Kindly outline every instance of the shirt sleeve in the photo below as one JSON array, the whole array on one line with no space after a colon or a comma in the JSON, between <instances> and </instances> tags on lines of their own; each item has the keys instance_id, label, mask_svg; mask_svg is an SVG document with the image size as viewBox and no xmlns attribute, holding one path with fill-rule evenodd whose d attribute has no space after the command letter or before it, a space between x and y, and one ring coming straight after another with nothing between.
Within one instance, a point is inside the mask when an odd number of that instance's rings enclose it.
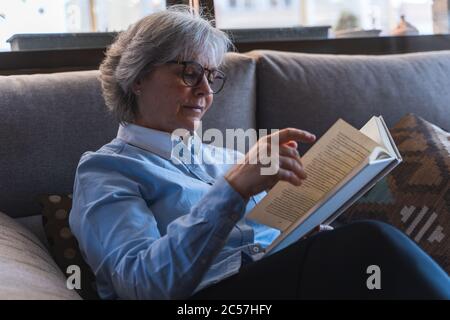
<instances>
[{"instance_id":1,"label":"shirt sleeve","mask_svg":"<svg viewBox=\"0 0 450 320\"><path fill-rule=\"evenodd\" d=\"M96 275L98 281L116 293L117 297L109 297L99 292L103 298L140 299L177 299L189 297L198 285L215 257L223 247L230 232L236 223L245 213L246 202L228 183L223 177L219 178L207 193L191 210L168 225L166 234L161 237L154 215L141 195L139 185L122 170L118 170L117 160L110 155L91 154L82 157L78 166L74 185L73 204L70 216L70 226L79 243L82 253Z\"/></svg>"}]
</instances>

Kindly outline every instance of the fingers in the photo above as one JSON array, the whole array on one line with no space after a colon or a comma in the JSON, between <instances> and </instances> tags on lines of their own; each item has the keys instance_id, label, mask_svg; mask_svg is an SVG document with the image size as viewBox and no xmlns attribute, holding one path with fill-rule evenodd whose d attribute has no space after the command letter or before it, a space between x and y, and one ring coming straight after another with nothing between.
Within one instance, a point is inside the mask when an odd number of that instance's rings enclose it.
<instances>
[{"instance_id":1,"label":"fingers","mask_svg":"<svg viewBox=\"0 0 450 320\"><path fill-rule=\"evenodd\" d=\"M300 155L297 149L293 147L291 147L286 144L281 146L280 145L279 154L281 156L286 156L301 160L300 159Z\"/></svg>"},{"instance_id":2,"label":"fingers","mask_svg":"<svg viewBox=\"0 0 450 320\"><path fill-rule=\"evenodd\" d=\"M281 168L279 168L278 173L278 179L284 181L288 182L294 185L295 186L299 186L302 184L302 180L293 172L292 171Z\"/></svg>"},{"instance_id":3,"label":"fingers","mask_svg":"<svg viewBox=\"0 0 450 320\"><path fill-rule=\"evenodd\" d=\"M301 185L302 181L307 178L306 172L305 172L303 167L300 162L295 159L288 157L280 157L279 162L279 166L278 177L280 180L284 180L289 182L296 186Z\"/></svg>"},{"instance_id":4,"label":"fingers","mask_svg":"<svg viewBox=\"0 0 450 320\"><path fill-rule=\"evenodd\" d=\"M307 143L311 143L315 141L316 137L312 134L306 131L294 128L287 128L276 132L272 135L278 135L279 143L282 144L289 142L291 140Z\"/></svg>"},{"instance_id":5,"label":"fingers","mask_svg":"<svg viewBox=\"0 0 450 320\"><path fill-rule=\"evenodd\" d=\"M305 142L314 142L315 136L308 133L308 132L296 129L285 129L261 138L246 154L241 160L226 173L225 178L236 191L245 199L266 189L274 186L278 181L283 180L297 186L302 185L302 180L306 179L306 173L301 162L300 156L297 150L298 144L296 141ZM272 157L272 154L277 160L274 164L270 158L270 169L276 169L263 174L261 170L265 168L267 157ZM277 135L276 143L273 147L270 142L275 135Z\"/></svg>"},{"instance_id":6,"label":"fingers","mask_svg":"<svg viewBox=\"0 0 450 320\"><path fill-rule=\"evenodd\" d=\"M297 149L298 147L298 145L296 141L292 140L288 142L284 145L286 145L292 148Z\"/></svg>"},{"instance_id":7,"label":"fingers","mask_svg":"<svg viewBox=\"0 0 450 320\"><path fill-rule=\"evenodd\" d=\"M291 141L280 147L279 154L279 166L278 179L286 181L291 183L296 186L300 186L303 180L307 178L306 172L303 167L299 153L295 147L289 147L297 145Z\"/></svg>"},{"instance_id":8,"label":"fingers","mask_svg":"<svg viewBox=\"0 0 450 320\"><path fill-rule=\"evenodd\" d=\"M303 164L302 164L300 155L297 149L295 148L289 147L285 144L280 147L279 154L281 156L289 157L293 159L298 162L298 163L303 169Z\"/></svg>"}]
</instances>

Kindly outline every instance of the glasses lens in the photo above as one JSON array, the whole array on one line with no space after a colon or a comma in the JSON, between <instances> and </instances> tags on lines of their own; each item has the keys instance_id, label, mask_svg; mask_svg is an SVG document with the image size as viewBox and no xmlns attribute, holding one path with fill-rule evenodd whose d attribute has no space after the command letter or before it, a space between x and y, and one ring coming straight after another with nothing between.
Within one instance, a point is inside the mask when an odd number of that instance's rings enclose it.
<instances>
[{"instance_id":1,"label":"glasses lens","mask_svg":"<svg viewBox=\"0 0 450 320\"><path fill-rule=\"evenodd\" d=\"M194 86L198 85L201 81L203 77L204 71L203 67L199 64L193 62L191 63L186 63L185 66L183 76L184 82L189 86Z\"/></svg>"},{"instance_id":2,"label":"glasses lens","mask_svg":"<svg viewBox=\"0 0 450 320\"><path fill-rule=\"evenodd\" d=\"M218 70L213 70L208 76L208 80L210 87L213 92L213 93L217 93L222 90L223 87L225 82L225 74L222 72Z\"/></svg>"},{"instance_id":3,"label":"glasses lens","mask_svg":"<svg viewBox=\"0 0 450 320\"><path fill-rule=\"evenodd\" d=\"M185 64L183 75L183 79L186 85L193 87L199 85L203 78L205 73L205 69L199 64L195 62L190 62ZM218 70L206 71L208 83L213 93L218 93L223 88L226 78L224 73Z\"/></svg>"}]
</instances>

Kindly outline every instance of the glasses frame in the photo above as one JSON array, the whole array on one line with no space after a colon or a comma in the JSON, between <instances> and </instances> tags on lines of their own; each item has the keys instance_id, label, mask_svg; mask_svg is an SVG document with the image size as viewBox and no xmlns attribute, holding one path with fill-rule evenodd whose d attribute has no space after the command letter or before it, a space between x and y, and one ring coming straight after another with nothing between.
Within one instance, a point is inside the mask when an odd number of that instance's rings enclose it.
<instances>
[{"instance_id":1,"label":"glasses frame","mask_svg":"<svg viewBox=\"0 0 450 320\"><path fill-rule=\"evenodd\" d=\"M195 87L199 85L203 79L204 75L205 77L205 72L208 72L206 77L209 85L212 83L209 80L211 73L215 72L219 73L222 77L223 80L222 85L219 89L215 91L210 87L212 91L213 94L216 94L220 92L223 88L227 79L226 75L223 71L216 69L209 69L204 67L199 63L195 61L179 61L171 60L173 61L168 61L167 63L183 65L182 77L181 77L186 86L191 87ZM199 66L202 71L195 84L193 85L188 82L185 78L185 73L186 69L189 64L194 64Z\"/></svg>"}]
</instances>

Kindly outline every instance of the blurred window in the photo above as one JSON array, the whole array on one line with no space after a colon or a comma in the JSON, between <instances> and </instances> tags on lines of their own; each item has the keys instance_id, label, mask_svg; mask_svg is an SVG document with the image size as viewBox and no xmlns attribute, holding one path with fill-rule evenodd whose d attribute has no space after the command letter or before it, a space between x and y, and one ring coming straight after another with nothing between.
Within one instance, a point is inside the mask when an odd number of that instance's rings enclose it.
<instances>
[{"instance_id":1,"label":"blurred window","mask_svg":"<svg viewBox=\"0 0 450 320\"><path fill-rule=\"evenodd\" d=\"M347 36L357 35L356 31L366 31L368 35L404 35L419 34L423 35L437 33L449 33L449 0L214 0L217 27L225 29L244 28L255 28L332 25L332 36L349 35Z\"/></svg>"},{"instance_id":2,"label":"blurred window","mask_svg":"<svg viewBox=\"0 0 450 320\"><path fill-rule=\"evenodd\" d=\"M95 32L118 31L126 29L129 25L142 17L151 13L165 9L166 5L166 0L0 0L0 50L10 50L10 45L5 41L14 34L27 33L58 33Z\"/></svg>"},{"instance_id":3,"label":"blurred window","mask_svg":"<svg viewBox=\"0 0 450 320\"><path fill-rule=\"evenodd\" d=\"M421 34L419 35L449 33L449 12L450 0L214 0L216 24L219 28L226 29L276 28L302 26L332 26L329 36L336 37L406 35ZM10 50L10 45L5 41L14 34L27 33L104 32L125 30L131 23L150 13L162 10L166 7L166 0L0 0L0 50Z\"/></svg>"}]
</instances>

